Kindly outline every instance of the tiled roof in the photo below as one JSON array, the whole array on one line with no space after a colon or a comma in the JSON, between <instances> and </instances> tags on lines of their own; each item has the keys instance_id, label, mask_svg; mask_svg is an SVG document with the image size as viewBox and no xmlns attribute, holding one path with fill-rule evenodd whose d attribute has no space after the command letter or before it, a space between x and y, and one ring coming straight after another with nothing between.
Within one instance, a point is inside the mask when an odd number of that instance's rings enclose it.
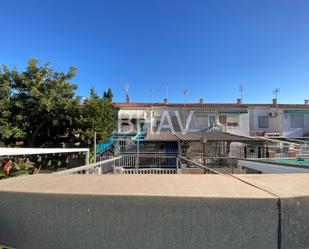
<instances>
[{"instance_id":1,"label":"tiled roof","mask_svg":"<svg viewBox=\"0 0 309 249\"><path fill-rule=\"evenodd\" d=\"M230 133L222 132L207 132L203 137L204 140L211 141L247 141L253 141L258 140L253 138L236 135Z\"/></svg>"},{"instance_id":2,"label":"tiled roof","mask_svg":"<svg viewBox=\"0 0 309 249\"><path fill-rule=\"evenodd\" d=\"M128 103L125 102L121 103L114 103L114 106L117 108L142 107L144 108L153 106L154 107L158 107L177 108L181 108L185 107L190 108L237 108L247 108L247 105L242 104L224 103L217 103L219 104L213 103L207 103L202 104L196 103L173 103L169 104L159 103Z\"/></svg>"},{"instance_id":3,"label":"tiled roof","mask_svg":"<svg viewBox=\"0 0 309 249\"><path fill-rule=\"evenodd\" d=\"M290 108L301 109L309 109L309 105L301 104L276 104L278 105L272 104L247 104L225 103L205 103L201 104L197 103L172 103L168 104L160 103L130 103L123 102L119 103L114 103L115 108L145 108L153 106L153 107L180 108L186 107L187 108L248 108L253 107L278 108L282 108L286 109Z\"/></svg>"},{"instance_id":4,"label":"tiled roof","mask_svg":"<svg viewBox=\"0 0 309 249\"><path fill-rule=\"evenodd\" d=\"M175 134L174 134L170 132L162 132L160 133L148 133L145 139L145 140L150 141L179 141L179 138L176 137Z\"/></svg>"},{"instance_id":5,"label":"tiled roof","mask_svg":"<svg viewBox=\"0 0 309 249\"><path fill-rule=\"evenodd\" d=\"M147 134L146 139L148 141L187 141L185 142L194 141L235 141L244 142L257 141L257 139L253 139L253 138L235 135L229 133L221 132L208 132L204 133L198 132L188 132L184 134L180 132L170 133L172 132L162 132L160 133L151 133Z\"/></svg>"}]
</instances>

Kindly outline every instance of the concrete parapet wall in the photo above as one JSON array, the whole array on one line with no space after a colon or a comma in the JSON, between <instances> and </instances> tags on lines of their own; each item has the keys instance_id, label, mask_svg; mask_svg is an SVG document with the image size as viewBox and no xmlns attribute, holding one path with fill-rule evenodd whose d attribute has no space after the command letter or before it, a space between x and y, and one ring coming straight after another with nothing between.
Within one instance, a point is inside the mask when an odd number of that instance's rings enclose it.
<instances>
[{"instance_id":1,"label":"concrete parapet wall","mask_svg":"<svg viewBox=\"0 0 309 249\"><path fill-rule=\"evenodd\" d=\"M278 229L279 241L279 249L308 249L309 247L309 174L277 174L275 175L239 175L238 178L246 182L264 190L270 192L279 197L279 210L280 221Z\"/></svg>"},{"instance_id":2,"label":"concrete parapet wall","mask_svg":"<svg viewBox=\"0 0 309 249\"><path fill-rule=\"evenodd\" d=\"M195 175L99 175L75 175L59 176L50 175L23 177L0 181L0 243L11 247L28 249L83 248L133 249L138 248L156 249L161 248L167 249L208 248L250 249L305 248L308 243L307 231L303 231L309 223L307 213L309 202L304 191L301 197L285 195L282 200L278 194L278 188L271 192L271 178L265 180L257 177L247 178L241 176ZM309 180L309 176L299 175L304 179ZM301 191L299 185L294 192Z\"/></svg>"}]
</instances>

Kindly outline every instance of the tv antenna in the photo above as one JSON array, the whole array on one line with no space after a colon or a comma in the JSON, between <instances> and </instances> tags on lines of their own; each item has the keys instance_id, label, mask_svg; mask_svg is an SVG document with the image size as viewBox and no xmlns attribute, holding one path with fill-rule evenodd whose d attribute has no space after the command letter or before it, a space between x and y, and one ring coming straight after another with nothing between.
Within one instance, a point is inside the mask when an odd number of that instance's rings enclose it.
<instances>
[{"instance_id":1,"label":"tv antenna","mask_svg":"<svg viewBox=\"0 0 309 249\"><path fill-rule=\"evenodd\" d=\"M129 83L125 83L125 90L126 94L129 94Z\"/></svg>"},{"instance_id":2,"label":"tv antenna","mask_svg":"<svg viewBox=\"0 0 309 249\"><path fill-rule=\"evenodd\" d=\"M129 83L125 83L125 94L126 92L125 96L126 102L130 102L129 89Z\"/></svg>"},{"instance_id":3,"label":"tv antenna","mask_svg":"<svg viewBox=\"0 0 309 249\"><path fill-rule=\"evenodd\" d=\"M239 86L240 97L241 101L243 99L243 95L244 87L241 83Z\"/></svg>"},{"instance_id":4,"label":"tv antenna","mask_svg":"<svg viewBox=\"0 0 309 249\"><path fill-rule=\"evenodd\" d=\"M149 91L151 100L153 103L154 92L155 94L155 89L154 88L150 88Z\"/></svg>"},{"instance_id":5,"label":"tv antenna","mask_svg":"<svg viewBox=\"0 0 309 249\"><path fill-rule=\"evenodd\" d=\"M275 88L274 90L273 88L273 96L276 100L277 99L279 94L280 94L280 89L279 88Z\"/></svg>"},{"instance_id":6,"label":"tv antenna","mask_svg":"<svg viewBox=\"0 0 309 249\"><path fill-rule=\"evenodd\" d=\"M189 94L188 89L186 88L183 90L184 102L186 102L186 98Z\"/></svg>"},{"instance_id":7,"label":"tv antenna","mask_svg":"<svg viewBox=\"0 0 309 249\"><path fill-rule=\"evenodd\" d=\"M169 87L168 83L165 84L166 92L166 99L168 99L169 91Z\"/></svg>"},{"instance_id":8,"label":"tv antenna","mask_svg":"<svg viewBox=\"0 0 309 249\"><path fill-rule=\"evenodd\" d=\"M188 89L184 89L183 92L184 98L187 98L185 97L189 95Z\"/></svg>"}]
</instances>

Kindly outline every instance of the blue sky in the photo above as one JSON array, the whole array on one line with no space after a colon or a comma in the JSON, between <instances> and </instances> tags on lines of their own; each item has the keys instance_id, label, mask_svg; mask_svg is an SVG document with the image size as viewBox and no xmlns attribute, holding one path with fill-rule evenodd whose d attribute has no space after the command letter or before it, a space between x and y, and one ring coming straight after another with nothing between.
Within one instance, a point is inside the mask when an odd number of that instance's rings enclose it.
<instances>
[{"instance_id":1,"label":"blue sky","mask_svg":"<svg viewBox=\"0 0 309 249\"><path fill-rule=\"evenodd\" d=\"M92 85L100 95L110 86L114 92L114 101L123 101L125 94L125 83L129 82L131 99L136 102L152 101L161 101L165 96L165 84L169 84L169 102L196 102L202 97L208 102L234 102L239 95L238 86L244 84L244 101L249 103L260 102L271 102L273 88L280 88L279 103L302 103L309 95L309 1L305 0L239 0L189 1L175 0L145 1L126 0L96 1L62 1L2 0L0 8L0 64L15 65L21 70L25 68L27 60L33 57L42 62L50 61L55 70L66 70L72 65L78 66L78 73L73 82L79 85L78 95L87 96ZM184 99L183 89L188 89L189 95Z\"/></svg>"}]
</instances>

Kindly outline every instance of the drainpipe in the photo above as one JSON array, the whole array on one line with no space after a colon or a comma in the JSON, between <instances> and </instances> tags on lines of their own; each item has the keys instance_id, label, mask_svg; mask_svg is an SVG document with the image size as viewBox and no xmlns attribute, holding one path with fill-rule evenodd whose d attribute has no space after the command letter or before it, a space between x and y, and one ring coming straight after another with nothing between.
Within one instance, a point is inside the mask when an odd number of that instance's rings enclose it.
<instances>
[{"instance_id":1,"label":"drainpipe","mask_svg":"<svg viewBox=\"0 0 309 249\"><path fill-rule=\"evenodd\" d=\"M152 134L153 130L153 107L151 104L150 117L150 131Z\"/></svg>"}]
</instances>

